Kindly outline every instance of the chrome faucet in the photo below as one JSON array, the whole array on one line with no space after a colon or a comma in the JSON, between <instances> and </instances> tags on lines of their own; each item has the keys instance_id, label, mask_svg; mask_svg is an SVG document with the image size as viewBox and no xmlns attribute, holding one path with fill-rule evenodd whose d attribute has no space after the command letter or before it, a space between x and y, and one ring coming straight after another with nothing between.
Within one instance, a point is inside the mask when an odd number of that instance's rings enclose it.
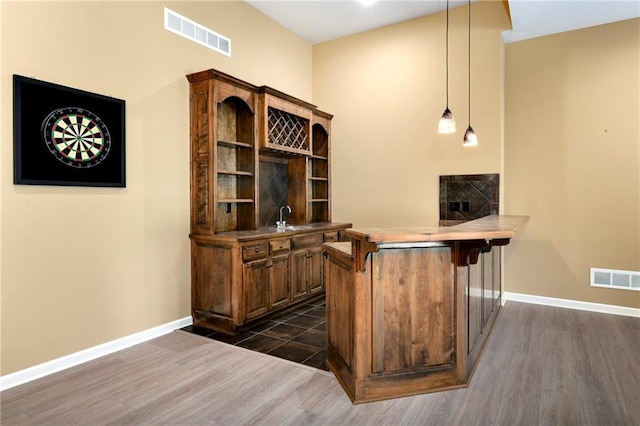
<instances>
[{"instance_id":1,"label":"chrome faucet","mask_svg":"<svg viewBox=\"0 0 640 426\"><path fill-rule=\"evenodd\" d=\"M285 207L288 211L290 215L292 211L289 205L284 205L286 206L282 206L279 211L279 217L280 219L276 224L278 228L282 228L286 227L286 221L283 221L283 209L285 209Z\"/></svg>"}]
</instances>

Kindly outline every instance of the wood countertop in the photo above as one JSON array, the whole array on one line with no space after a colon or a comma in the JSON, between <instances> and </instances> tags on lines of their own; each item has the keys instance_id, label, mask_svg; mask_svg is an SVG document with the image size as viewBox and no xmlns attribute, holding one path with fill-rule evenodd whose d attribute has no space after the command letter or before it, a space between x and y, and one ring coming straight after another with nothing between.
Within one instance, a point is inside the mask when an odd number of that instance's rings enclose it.
<instances>
[{"instance_id":1,"label":"wood countertop","mask_svg":"<svg viewBox=\"0 0 640 426\"><path fill-rule=\"evenodd\" d=\"M374 228L348 229L344 232L348 237L369 242L375 244L456 241L475 240L484 239L488 240L497 239L510 239L514 237L517 231L524 226L529 219L529 216L498 215L492 215L450 227L420 227L398 228Z\"/></svg>"},{"instance_id":2,"label":"wood countertop","mask_svg":"<svg viewBox=\"0 0 640 426\"><path fill-rule=\"evenodd\" d=\"M279 237L286 237L298 234L303 234L312 232L337 230L350 227L350 223L317 222L319 223L313 223L301 225L290 224L285 229L280 229L274 226L264 226L255 230L222 232L211 236L207 235L190 234L190 238L197 238L201 240L207 240L239 242L244 242L266 238Z\"/></svg>"}]
</instances>

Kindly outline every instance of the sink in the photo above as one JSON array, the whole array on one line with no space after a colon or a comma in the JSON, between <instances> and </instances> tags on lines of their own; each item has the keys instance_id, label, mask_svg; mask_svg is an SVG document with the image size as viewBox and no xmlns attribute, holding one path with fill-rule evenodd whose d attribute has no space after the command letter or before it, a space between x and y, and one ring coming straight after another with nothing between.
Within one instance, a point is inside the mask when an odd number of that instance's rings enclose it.
<instances>
[{"instance_id":1,"label":"sink","mask_svg":"<svg viewBox=\"0 0 640 426\"><path fill-rule=\"evenodd\" d=\"M281 228L276 227L278 231L292 231L299 230L310 229L311 227L312 226L304 225L286 225L285 227Z\"/></svg>"}]
</instances>

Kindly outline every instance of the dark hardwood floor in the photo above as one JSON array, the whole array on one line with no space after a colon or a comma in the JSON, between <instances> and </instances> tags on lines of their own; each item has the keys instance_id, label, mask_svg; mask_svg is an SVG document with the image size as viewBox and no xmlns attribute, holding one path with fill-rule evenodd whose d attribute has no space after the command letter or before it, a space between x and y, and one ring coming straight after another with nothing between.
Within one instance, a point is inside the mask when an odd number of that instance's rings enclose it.
<instances>
[{"instance_id":1,"label":"dark hardwood floor","mask_svg":"<svg viewBox=\"0 0 640 426\"><path fill-rule=\"evenodd\" d=\"M135 424L206 425L285 424L368 425L450 425L640 425L640 319L510 302L502 309L468 388L353 406L331 373L182 331L177 331L142 344L0 393L2 425Z\"/></svg>"}]
</instances>

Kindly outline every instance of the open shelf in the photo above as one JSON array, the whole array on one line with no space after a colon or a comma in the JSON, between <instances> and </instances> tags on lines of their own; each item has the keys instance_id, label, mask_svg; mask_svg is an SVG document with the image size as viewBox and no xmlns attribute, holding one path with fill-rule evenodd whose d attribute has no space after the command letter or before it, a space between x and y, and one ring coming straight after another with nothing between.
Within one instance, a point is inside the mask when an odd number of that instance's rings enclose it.
<instances>
[{"instance_id":1,"label":"open shelf","mask_svg":"<svg viewBox=\"0 0 640 426\"><path fill-rule=\"evenodd\" d=\"M328 200L321 201L317 201L313 200L309 204L310 222L327 222L329 215L329 205Z\"/></svg>"},{"instance_id":2,"label":"open shelf","mask_svg":"<svg viewBox=\"0 0 640 426\"><path fill-rule=\"evenodd\" d=\"M218 203L222 203L226 204L231 203L254 203L254 200L252 199L220 199L219 198Z\"/></svg>"},{"instance_id":3,"label":"open shelf","mask_svg":"<svg viewBox=\"0 0 640 426\"><path fill-rule=\"evenodd\" d=\"M219 144L217 148L217 168L219 173L233 171L249 173L253 174L253 167L254 159L253 150L224 145Z\"/></svg>"},{"instance_id":4,"label":"open shelf","mask_svg":"<svg viewBox=\"0 0 640 426\"><path fill-rule=\"evenodd\" d=\"M253 216L253 212L255 208L255 202L251 199L219 199L216 205L216 214L215 233L235 231L251 230L255 228L255 224L250 220Z\"/></svg>"},{"instance_id":5,"label":"open shelf","mask_svg":"<svg viewBox=\"0 0 640 426\"><path fill-rule=\"evenodd\" d=\"M312 153L313 157L318 157L326 159L328 158L328 144L329 138L327 130L319 123L315 123L312 127L313 141L313 148Z\"/></svg>"},{"instance_id":6,"label":"open shelf","mask_svg":"<svg viewBox=\"0 0 640 426\"><path fill-rule=\"evenodd\" d=\"M309 170L308 171L308 179L328 179L328 161L324 160L315 159L311 158L308 163Z\"/></svg>"},{"instance_id":7,"label":"open shelf","mask_svg":"<svg viewBox=\"0 0 640 426\"><path fill-rule=\"evenodd\" d=\"M215 188L216 209L215 214L215 232L247 230L255 229L256 206L255 185L255 155L254 132L254 116L250 107L241 98L234 96L229 96L217 103L216 144L216 153L215 157L216 165Z\"/></svg>"},{"instance_id":8,"label":"open shelf","mask_svg":"<svg viewBox=\"0 0 640 426\"><path fill-rule=\"evenodd\" d=\"M217 199L249 199L254 200L254 182L253 175L242 172L221 173L219 172L216 179L217 183L216 187L217 191Z\"/></svg>"},{"instance_id":9,"label":"open shelf","mask_svg":"<svg viewBox=\"0 0 640 426\"><path fill-rule=\"evenodd\" d=\"M329 197L329 135L325 126L328 126L328 121L316 116L313 119L319 120L312 125L312 154L309 158L307 166L307 198L308 202L307 211L307 217L310 222L325 222L330 220Z\"/></svg>"},{"instance_id":10,"label":"open shelf","mask_svg":"<svg viewBox=\"0 0 640 426\"><path fill-rule=\"evenodd\" d=\"M248 172L235 170L218 170L218 173L221 174L229 175L246 176L253 176L253 174L252 172Z\"/></svg>"},{"instance_id":11,"label":"open shelf","mask_svg":"<svg viewBox=\"0 0 640 426\"><path fill-rule=\"evenodd\" d=\"M328 180L308 180L308 198L311 200L328 200L329 196L328 195Z\"/></svg>"},{"instance_id":12,"label":"open shelf","mask_svg":"<svg viewBox=\"0 0 640 426\"><path fill-rule=\"evenodd\" d=\"M232 148L236 148L253 149L253 145L248 143L235 141L226 140L222 140L220 139L217 141L219 146L224 146Z\"/></svg>"}]
</instances>

